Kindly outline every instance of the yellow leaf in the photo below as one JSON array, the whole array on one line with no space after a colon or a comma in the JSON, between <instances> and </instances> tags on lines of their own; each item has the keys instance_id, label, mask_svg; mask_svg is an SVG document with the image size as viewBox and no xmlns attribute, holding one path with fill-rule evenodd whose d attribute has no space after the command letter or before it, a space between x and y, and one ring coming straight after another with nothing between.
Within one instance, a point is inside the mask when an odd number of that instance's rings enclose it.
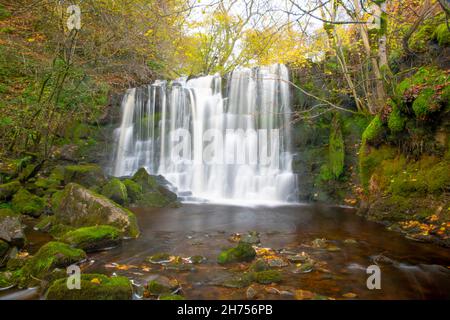
<instances>
[{"instance_id":1,"label":"yellow leaf","mask_svg":"<svg viewBox=\"0 0 450 320\"><path fill-rule=\"evenodd\" d=\"M94 278L89 282L96 284L101 284L101 283L100 279L96 278Z\"/></svg>"}]
</instances>

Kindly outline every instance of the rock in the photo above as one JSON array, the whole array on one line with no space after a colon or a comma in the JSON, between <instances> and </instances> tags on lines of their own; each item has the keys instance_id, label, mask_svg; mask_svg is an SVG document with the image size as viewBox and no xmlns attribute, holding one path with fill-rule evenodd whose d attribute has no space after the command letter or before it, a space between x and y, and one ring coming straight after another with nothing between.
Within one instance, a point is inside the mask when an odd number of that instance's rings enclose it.
<instances>
[{"instance_id":1,"label":"rock","mask_svg":"<svg viewBox=\"0 0 450 320\"><path fill-rule=\"evenodd\" d=\"M184 296L176 294L161 294L158 299L159 300L185 300Z\"/></svg>"},{"instance_id":2,"label":"rock","mask_svg":"<svg viewBox=\"0 0 450 320\"><path fill-rule=\"evenodd\" d=\"M20 220L20 216L16 213L9 209L0 209L0 240L3 240L7 242L12 246L20 247L20 248L24 246L26 240L24 232L23 227Z\"/></svg>"},{"instance_id":3,"label":"rock","mask_svg":"<svg viewBox=\"0 0 450 320\"><path fill-rule=\"evenodd\" d=\"M328 245L328 240L324 238L316 238L318 239L314 239L311 243L311 246L314 248L326 248Z\"/></svg>"},{"instance_id":4,"label":"rock","mask_svg":"<svg viewBox=\"0 0 450 320\"><path fill-rule=\"evenodd\" d=\"M300 290L295 290L295 291L294 295L297 300L310 300L315 298L316 296L316 294L312 292L307 290L303 290L299 289Z\"/></svg>"},{"instance_id":5,"label":"rock","mask_svg":"<svg viewBox=\"0 0 450 320\"><path fill-rule=\"evenodd\" d=\"M175 279L170 279L164 276L159 276L154 279L148 282L147 287L147 289L151 295L169 294L174 292L178 290L179 288L179 284L177 280Z\"/></svg>"},{"instance_id":6,"label":"rock","mask_svg":"<svg viewBox=\"0 0 450 320\"><path fill-rule=\"evenodd\" d=\"M105 225L101 225L99 226L85 227L74 230L67 233L60 239L61 241L69 244L73 247L81 249L87 252L91 252L103 250L110 248L115 247L119 245L121 241L120 235L120 231L116 228L111 226Z\"/></svg>"},{"instance_id":7,"label":"rock","mask_svg":"<svg viewBox=\"0 0 450 320\"><path fill-rule=\"evenodd\" d=\"M241 236L240 241L240 242L245 243L252 244L259 244L260 242L259 233L254 231L251 231L246 234Z\"/></svg>"},{"instance_id":8,"label":"rock","mask_svg":"<svg viewBox=\"0 0 450 320\"><path fill-rule=\"evenodd\" d=\"M7 242L0 239L0 267L2 267L4 266L6 262L8 257L7 257L9 250L10 247L8 243Z\"/></svg>"},{"instance_id":9,"label":"rock","mask_svg":"<svg viewBox=\"0 0 450 320\"><path fill-rule=\"evenodd\" d=\"M246 243L240 243L234 248L232 248L221 252L218 257L218 262L219 264L223 264L233 262L251 261L255 258L256 254L255 250L253 248L250 244Z\"/></svg>"},{"instance_id":10,"label":"rock","mask_svg":"<svg viewBox=\"0 0 450 320\"><path fill-rule=\"evenodd\" d=\"M348 238L350 239L345 239L344 242L346 244L357 244L357 241L354 239Z\"/></svg>"},{"instance_id":11,"label":"rock","mask_svg":"<svg viewBox=\"0 0 450 320\"><path fill-rule=\"evenodd\" d=\"M106 182L106 178L102 170L99 166L92 164L87 164L83 165L73 165L64 167L64 183L67 184L72 183L76 183L88 187L101 186Z\"/></svg>"},{"instance_id":12,"label":"rock","mask_svg":"<svg viewBox=\"0 0 450 320\"><path fill-rule=\"evenodd\" d=\"M269 264L263 259L259 258L261 259L258 259L251 264L249 268L249 271L253 272L257 272L269 270L270 268Z\"/></svg>"},{"instance_id":13,"label":"rock","mask_svg":"<svg viewBox=\"0 0 450 320\"><path fill-rule=\"evenodd\" d=\"M153 264L161 264L170 262L172 256L170 254L166 253L157 253L147 258L146 261L147 261Z\"/></svg>"},{"instance_id":14,"label":"rock","mask_svg":"<svg viewBox=\"0 0 450 320\"><path fill-rule=\"evenodd\" d=\"M21 188L21 184L17 181L13 181L8 183L2 184L0 184L0 201L6 201L12 198L13 195Z\"/></svg>"},{"instance_id":15,"label":"rock","mask_svg":"<svg viewBox=\"0 0 450 320\"><path fill-rule=\"evenodd\" d=\"M21 188L13 197L12 202L12 206L14 211L34 217L39 217L43 212L45 208L45 203L44 199L32 194L25 189Z\"/></svg>"},{"instance_id":16,"label":"rock","mask_svg":"<svg viewBox=\"0 0 450 320\"><path fill-rule=\"evenodd\" d=\"M393 265L397 263L396 261L382 254L377 254L379 255L372 256L371 259L376 265Z\"/></svg>"},{"instance_id":17,"label":"rock","mask_svg":"<svg viewBox=\"0 0 450 320\"><path fill-rule=\"evenodd\" d=\"M301 254L292 255L288 256L287 259L292 262L296 263L299 262L304 262L310 259L310 256L304 252L299 253Z\"/></svg>"},{"instance_id":18,"label":"rock","mask_svg":"<svg viewBox=\"0 0 450 320\"><path fill-rule=\"evenodd\" d=\"M334 252L342 250L338 247L334 245L330 245L327 247L327 251Z\"/></svg>"},{"instance_id":19,"label":"rock","mask_svg":"<svg viewBox=\"0 0 450 320\"><path fill-rule=\"evenodd\" d=\"M53 156L58 159L63 160L75 162L79 160L79 155L78 157L79 151L79 146L74 144L67 144L60 147L61 148L56 148L53 152Z\"/></svg>"},{"instance_id":20,"label":"rock","mask_svg":"<svg viewBox=\"0 0 450 320\"><path fill-rule=\"evenodd\" d=\"M17 284L18 278L18 273L16 272L6 271L4 272L0 272L0 291L9 289L13 287Z\"/></svg>"},{"instance_id":21,"label":"rock","mask_svg":"<svg viewBox=\"0 0 450 320\"><path fill-rule=\"evenodd\" d=\"M21 172L18 177L19 181L25 182L26 181L35 176L41 166L39 165L32 164L28 164Z\"/></svg>"},{"instance_id":22,"label":"rock","mask_svg":"<svg viewBox=\"0 0 450 320\"><path fill-rule=\"evenodd\" d=\"M53 282L50 286L45 295L46 300L132 300L132 285L128 278L119 276L108 277L101 274L82 274L81 277L80 290L75 289L71 290L67 288L67 278L59 279Z\"/></svg>"},{"instance_id":23,"label":"rock","mask_svg":"<svg viewBox=\"0 0 450 320\"><path fill-rule=\"evenodd\" d=\"M100 225L109 225L117 228L128 237L137 237L139 232L136 219L133 213L110 200L105 197L74 183L70 183L65 187L64 191L54 196L52 201L56 222L74 227L82 227Z\"/></svg>"},{"instance_id":24,"label":"rock","mask_svg":"<svg viewBox=\"0 0 450 320\"><path fill-rule=\"evenodd\" d=\"M251 300L255 298L256 298L257 294L257 291L251 286L249 287L248 287L246 291L246 295L247 299Z\"/></svg>"},{"instance_id":25,"label":"rock","mask_svg":"<svg viewBox=\"0 0 450 320\"><path fill-rule=\"evenodd\" d=\"M141 167L135 174L132 178L134 182L141 186L143 192L136 201L136 205L147 207L164 207L173 204L177 204L177 195L166 188L163 184L165 181L162 177L149 175L145 169Z\"/></svg>"},{"instance_id":26,"label":"rock","mask_svg":"<svg viewBox=\"0 0 450 320\"><path fill-rule=\"evenodd\" d=\"M123 181L124 186L125 185L129 202L131 203L135 203L138 199L139 200L142 194L142 187L137 183L130 179L126 179L124 180Z\"/></svg>"},{"instance_id":27,"label":"rock","mask_svg":"<svg viewBox=\"0 0 450 320\"><path fill-rule=\"evenodd\" d=\"M314 266L315 264L314 260L310 259L309 259L301 263L297 264L295 270L294 269L293 273L308 273L314 270Z\"/></svg>"},{"instance_id":28,"label":"rock","mask_svg":"<svg viewBox=\"0 0 450 320\"><path fill-rule=\"evenodd\" d=\"M198 255L196 255L189 258L189 260L190 260L192 264L200 264L206 261L206 258L202 256Z\"/></svg>"},{"instance_id":29,"label":"rock","mask_svg":"<svg viewBox=\"0 0 450 320\"><path fill-rule=\"evenodd\" d=\"M279 268L288 266L288 263L283 260L282 258L276 257L269 257L267 260L269 266L273 268Z\"/></svg>"},{"instance_id":30,"label":"rock","mask_svg":"<svg viewBox=\"0 0 450 320\"><path fill-rule=\"evenodd\" d=\"M249 286L254 280L254 274L256 273L249 272L251 273L247 272L242 274L237 275L233 275L232 277L221 282L221 285L228 288L243 288Z\"/></svg>"},{"instance_id":31,"label":"rock","mask_svg":"<svg viewBox=\"0 0 450 320\"><path fill-rule=\"evenodd\" d=\"M255 281L261 284L266 284L277 283L282 281L282 277L281 273L275 270L269 270L265 271L255 272L254 277Z\"/></svg>"},{"instance_id":32,"label":"rock","mask_svg":"<svg viewBox=\"0 0 450 320\"><path fill-rule=\"evenodd\" d=\"M123 182L116 178L112 178L111 180L102 187L101 194L102 194L112 200L122 205L126 204L128 200L127 189L127 188Z\"/></svg>"},{"instance_id":33,"label":"rock","mask_svg":"<svg viewBox=\"0 0 450 320\"><path fill-rule=\"evenodd\" d=\"M27 284L32 279L42 279L49 274L56 268L63 268L73 264L78 263L86 259L86 255L84 251L80 249L73 248L64 243L51 241L42 246L36 254L26 262L22 270L23 277L22 284Z\"/></svg>"}]
</instances>

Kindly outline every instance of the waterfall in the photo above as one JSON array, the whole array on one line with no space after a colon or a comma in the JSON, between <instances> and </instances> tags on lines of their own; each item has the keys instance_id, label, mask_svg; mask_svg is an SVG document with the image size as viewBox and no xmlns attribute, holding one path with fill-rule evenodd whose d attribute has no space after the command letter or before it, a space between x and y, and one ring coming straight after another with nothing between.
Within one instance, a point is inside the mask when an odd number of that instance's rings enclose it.
<instances>
[{"instance_id":1,"label":"waterfall","mask_svg":"<svg viewBox=\"0 0 450 320\"><path fill-rule=\"evenodd\" d=\"M147 86L129 89L123 97L121 125L115 131L115 144L112 171L113 176L129 176L144 166L150 174L162 174L173 186L175 191L186 201L190 200L233 203L267 203L292 202L297 200L296 176L292 172L290 95L288 71L284 65L277 64L269 66L252 68L239 68L228 74L224 88L219 74L190 79L181 78L171 82L159 81Z\"/></svg>"}]
</instances>

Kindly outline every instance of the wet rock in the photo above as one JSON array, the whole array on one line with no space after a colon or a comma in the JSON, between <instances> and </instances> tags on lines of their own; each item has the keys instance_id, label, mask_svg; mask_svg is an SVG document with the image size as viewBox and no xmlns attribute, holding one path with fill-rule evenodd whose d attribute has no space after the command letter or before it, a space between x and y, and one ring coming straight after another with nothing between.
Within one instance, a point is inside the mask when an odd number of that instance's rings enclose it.
<instances>
[{"instance_id":1,"label":"wet rock","mask_svg":"<svg viewBox=\"0 0 450 320\"><path fill-rule=\"evenodd\" d=\"M302 263L297 264L295 269L294 269L293 273L308 273L314 270L314 262L310 260L309 260Z\"/></svg>"},{"instance_id":2,"label":"wet rock","mask_svg":"<svg viewBox=\"0 0 450 320\"><path fill-rule=\"evenodd\" d=\"M135 203L141 197L142 193L142 187L137 183L130 179L126 179L122 181L126 188L126 190L129 202L131 203Z\"/></svg>"},{"instance_id":3,"label":"wet rock","mask_svg":"<svg viewBox=\"0 0 450 320\"><path fill-rule=\"evenodd\" d=\"M128 200L127 188L123 182L116 178L113 178L102 187L101 194L114 201L122 205L126 204Z\"/></svg>"},{"instance_id":4,"label":"wet rock","mask_svg":"<svg viewBox=\"0 0 450 320\"><path fill-rule=\"evenodd\" d=\"M218 264L224 264L232 262L237 262L250 261L254 259L256 255L255 251L251 245L247 243L239 243L236 247L223 251L219 254L218 259Z\"/></svg>"},{"instance_id":5,"label":"wet rock","mask_svg":"<svg viewBox=\"0 0 450 320\"><path fill-rule=\"evenodd\" d=\"M9 209L0 209L0 239L12 246L15 246L20 248L24 246L26 240L22 224L19 215Z\"/></svg>"},{"instance_id":6,"label":"wet rock","mask_svg":"<svg viewBox=\"0 0 450 320\"><path fill-rule=\"evenodd\" d=\"M168 294L173 293L179 290L180 286L177 280L175 279L170 279L164 276L159 276L154 279L150 280L147 284L147 289L150 295L155 295Z\"/></svg>"},{"instance_id":7,"label":"wet rock","mask_svg":"<svg viewBox=\"0 0 450 320\"><path fill-rule=\"evenodd\" d=\"M12 198L13 195L21 188L21 184L17 181L13 181L13 182L6 183L4 184L0 184L0 201L6 201Z\"/></svg>"},{"instance_id":8,"label":"wet rock","mask_svg":"<svg viewBox=\"0 0 450 320\"><path fill-rule=\"evenodd\" d=\"M161 264L170 262L172 256L168 253L157 253L145 259L147 261L153 264Z\"/></svg>"},{"instance_id":9,"label":"wet rock","mask_svg":"<svg viewBox=\"0 0 450 320\"><path fill-rule=\"evenodd\" d=\"M175 294L161 294L158 298L158 300L185 300L185 297L181 295Z\"/></svg>"},{"instance_id":10,"label":"wet rock","mask_svg":"<svg viewBox=\"0 0 450 320\"><path fill-rule=\"evenodd\" d=\"M322 249L327 247L328 245L328 240L324 238L316 238L311 242L311 246L314 248L318 248Z\"/></svg>"},{"instance_id":11,"label":"wet rock","mask_svg":"<svg viewBox=\"0 0 450 320\"><path fill-rule=\"evenodd\" d=\"M206 260L206 258L205 257L198 255L196 255L189 258L189 259L191 263L196 264L200 264L205 262Z\"/></svg>"},{"instance_id":12,"label":"wet rock","mask_svg":"<svg viewBox=\"0 0 450 320\"><path fill-rule=\"evenodd\" d=\"M334 252L342 250L338 247L334 245L329 245L326 249L328 250L326 251Z\"/></svg>"},{"instance_id":13,"label":"wet rock","mask_svg":"<svg viewBox=\"0 0 450 320\"><path fill-rule=\"evenodd\" d=\"M35 279L42 279L56 268L63 268L75 263L81 262L86 259L86 255L84 251L79 249L73 248L64 243L58 242L49 242L41 247L35 255L27 261L22 269L23 279L21 279L22 284L26 284Z\"/></svg>"},{"instance_id":14,"label":"wet rock","mask_svg":"<svg viewBox=\"0 0 450 320\"><path fill-rule=\"evenodd\" d=\"M244 288L248 286L253 282L254 282L254 274L256 273L245 272L245 273L234 275L230 278L224 280L220 282L220 286L221 285L228 288Z\"/></svg>"},{"instance_id":15,"label":"wet rock","mask_svg":"<svg viewBox=\"0 0 450 320\"><path fill-rule=\"evenodd\" d=\"M142 190L142 193L135 202L138 206L155 207L163 207L171 205L177 205L177 195L169 190L165 185L170 184L161 176L155 176L149 175L145 169L141 167L135 174L131 179L140 186Z\"/></svg>"},{"instance_id":16,"label":"wet rock","mask_svg":"<svg viewBox=\"0 0 450 320\"><path fill-rule=\"evenodd\" d=\"M377 255L373 256L371 258L372 262L378 265L392 265L396 263L396 261L382 254Z\"/></svg>"},{"instance_id":17,"label":"wet rock","mask_svg":"<svg viewBox=\"0 0 450 320\"><path fill-rule=\"evenodd\" d=\"M345 239L344 242L346 244L357 244L357 241L354 239L348 238L350 239Z\"/></svg>"},{"instance_id":18,"label":"wet rock","mask_svg":"<svg viewBox=\"0 0 450 320\"><path fill-rule=\"evenodd\" d=\"M308 261L310 258L310 256L304 252L302 252L299 254L291 255L286 258L291 262L295 263Z\"/></svg>"},{"instance_id":19,"label":"wet rock","mask_svg":"<svg viewBox=\"0 0 450 320\"><path fill-rule=\"evenodd\" d=\"M3 267L5 264L6 263L9 250L10 247L8 243L0 239L0 267Z\"/></svg>"},{"instance_id":20,"label":"wet rock","mask_svg":"<svg viewBox=\"0 0 450 320\"><path fill-rule=\"evenodd\" d=\"M17 283L18 274L16 272L6 271L4 272L0 272L0 291L9 289L15 286Z\"/></svg>"},{"instance_id":21,"label":"wet rock","mask_svg":"<svg viewBox=\"0 0 450 320\"><path fill-rule=\"evenodd\" d=\"M260 242L259 233L254 231L251 231L244 235L241 235L240 240L241 243L245 243L253 245L255 244L259 244Z\"/></svg>"},{"instance_id":22,"label":"wet rock","mask_svg":"<svg viewBox=\"0 0 450 320\"><path fill-rule=\"evenodd\" d=\"M280 272L273 270L269 270L265 271L255 272L254 277L255 281L261 284L266 284L277 283L282 281L282 275Z\"/></svg>"},{"instance_id":23,"label":"wet rock","mask_svg":"<svg viewBox=\"0 0 450 320\"><path fill-rule=\"evenodd\" d=\"M99 225L101 226L85 227L70 231L67 233L60 239L61 241L69 244L73 247L81 249L87 252L91 252L103 250L110 248L115 247L119 245L121 241L120 235L120 231L116 228L111 226L103 225Z\"/></svg>"},{"instance_id":24,"label":"wet rock","mask_svg":"<svg viewBox=\"0 0 450 320\"><path fill-rule=\"evenodd\" d=\"M26 189L22 188L13 196L12 202L12 206L15 211L22 214L29 215L33 217L39 217L44 211L45 207L45 203L44 199L30 193Z\"/></svg>"},{"instance_id":25,"label":"wet rock","mask_svg":"<svg viewBox=\"0 0 450 320\"><path fill-rule=\"evenodd\" d=\"M272 294L279 295L280 293L280 292L277 288L271 287L267 287L264 289L267 293Z\"/></svg>"},{"instance_id":26,"label":"wet rock","mask_svg":"<svg viewBox=\"0 0 450 320\"><path fill-rule=\"evenodd\" d=\"M257 290L251 286L247 288L246 293L246 298L250 300L255 299L257 295Z\"/></svg>"},{"instance_id":27,"label":"wet rock","mask_svg":"<svg viewBox=\"0 0 450 320\"><path fill-rule=\"evenodd\" d=\"M259 258L252 263L249 268L249 271L253 272L257 272L269 270L270 268L269 264L267 263L265 259Z\"/></svg>"},{"instance_id":28,"label":"wet rock","mask_svg":"<svg viewBox=\"0 0 450 320\"><path fill-rule=\"evenodd\" d=\"M307 290L303 290L299 289L300 290L295 290L295 291L294 295L297 300L310 300L315 298L316 294L312 292Z\"/></svg>"},{"instance_id":29,"label":"wet rock","mask_svg":"<svg viewBox=\"0 0 450 320\"><path fill-rule=\"evenodd\" d=\"M345 299L346 298L352 299L357 297L357 294L350 292L346 293L342 295Z\"/></svg>"},{"instance_id":30,"label":"wet rock","mask_svg":"<svg viewBox=\"0 0 450 320\"><path fill-rule=\"evenodd\" d=\"M99 195L94 192L74 183L70 183L65 188L52 202L56 221L61 224L73 227L83 227L99 225L108 225L118 228L125 236L132 237L137 237L139 232L135 216L132 212L124 208L103 196Z\"/></svg>"},{"instance_id":31,"label":"wet rock","mask_svg":"<svg viewBox=\"0 0 450 320\"><path fill-rule=\"evenodd\" d=\"M99 186L103 185L106 181L106 177L103 172L102 168L94 164L87 164L83 165L73 165L64 167L64 184L75 183L87 187Z\"/></svg>"},{"instance_id":32,"label":"wet rock","mask_svg":"<svg viewBox=\"0 0 450 320\"><path fill-rule=\"evenodd\" d=\"M67 286L67 278L58 279L51 284L45 295L46 300L132 300L132 285L128 278L119 276L110 277L100 274L82 274L81 277L80 289L70 290Z\"/></svg>"},{"instance_id":33,"label":"wet rock","mask_svg":"<svg viewBox=\"0 0 450 320\"><path fill-rule=\"evenodd\" d=\"M273 268L279 268L288 266L288 263L283 260L282 258L278 257L271 257L267 259L267 261L268 265Z\"/></svg>"},{"instance_id":34,"label":"wet rock","mask_svg":"<svg viewBox=\"0 0 450 320\"><path fill-rule=\"evenodd\" d=\"M168 270L180 271L195 271L195 268L189 260L190 259L184 259L181 257L176 256L178 257L173 257L169 262L164 264L164 268Z\"/></svg>"}]
</instances>

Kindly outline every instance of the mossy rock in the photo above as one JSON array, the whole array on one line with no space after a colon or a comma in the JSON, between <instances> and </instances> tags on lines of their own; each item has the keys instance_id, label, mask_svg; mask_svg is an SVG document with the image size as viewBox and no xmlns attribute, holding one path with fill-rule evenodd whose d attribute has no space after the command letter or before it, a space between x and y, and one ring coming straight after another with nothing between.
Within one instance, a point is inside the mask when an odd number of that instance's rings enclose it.
<instances>
[{"instance_id":1,"label":"mossy rock","mask_svg":"<svg viewBox=\"0 0 450 320\"><path fill-rule=\"evenodd\" d=\"M142 188L139 184L134 181L130 179L126 179L124 180L123 181L124 186L125 185L128 197L130 203L134 203L141 198L142 194Z\"/></svg>"},{"instance_id":2,"label":"mossy rock","mask_svg":"<svg viewBox=\"0 0 450 320\"><path fill-rule=\"evenodd\" d=\"M127 188L123 182L116 178L112 178L111 180L102 187L101 194L122 205L126 204L128 199Z\"/></svg>"},{"instance_id":3,"label":"mossy rock","mask_svg":"<svg viewBox=\"0 0 450 320\"><path fill-rule=\"evenodd\" d=\"M146 207L163 207L168 206L177 202L177 195L166 188L163 184L166 182L163 177L159 176L153 176L148 174L145 168L140 168L131 179L140 186L142 190L142 194L135 200L135 204L139 206Z\"/></svg>"},{"instance_id":4,"label":"mossy rock","mask_svg":"<svg viewBox=\"0 0 450 320\"><path fill-rule=\"evenodd\" d=\"M424 88L420 93L414 101L412 105L413 110L415 114L418 119L425 119L430 113L434 112L438 108L436 103L435 92L432 88Z\"/></svg>"},{"instance_id":5,"label":"mossy rock","mask_svg":"<svg viewBox=\"0 0 450 320\"><path fill-rule=\"evenodd\" d=\"M63 192L57 196L56 203L53 209L57 223L74 227L84 227L100 225L108 225L118 228L126 237L137 237L139 234L136 218L132 212L124 208L107 198L81 186L70 182L65 188Z\"/></svg>"},{"instance_id":6,"label":"mossy rock","mask_svg":"<svg viewBox=\"0 0 450 320\"><path fill-rule=\"evenodd\" d=\"M256 260L250 265L249 270L251 272L258 272L270 270L270 266L269 265L264 259L261 258Z\"/></svg>"},{"instance_id":7,"label":"mossy rock","mask_svg":"<svg viewBox=\"0 0 450 320\"><path fill-rule=\"evenodd\" d=\"M359 151L359 170L361 182L365 189L368 189L370 179L376 168L385 160L393 159L396 156L397 152L395 148L388 146L381 146L380 148L370 147L363 144Z\"/></svg>"},{"instance_id":8,"label":"mossy rock","mask_svg":"<svg viewBox=\"0 0 450 320\"><path fill-rule=\"evenodd\" d=\"M14 287L17 283L17 279L14 272L8 271L3 271L5 272L0 272L0 291L3 290L5 290Z\"/></svg>"},{"instance_id":9,"label":"mossy rock","mask_svg":"<svg viewBox=\"0 0 450 320\"><path fill-rule=\"evenodd\" d=\"M45 201L44 199L30 193L26 189L22 188L13 196L12 202L12 206L15 211L24 214L29 215L33 217L39 217L45 209Z\"/></svg>"},{"instance_id":10,"label":"mossy rock","mask_svg":"<svg viewBox=\"0 0 450 320\"><path fill-rule=\"evenodd\" d=\"M334 179L338 179L342 174L344 170L344 159L345 155L344 142L342 133L341 129L340 120L336 114L333 119L330 132L329 145L329 169L331 174Z\"/></svg>"},{"instance_id":11,"label":"mossy rock","mask_svg":"<svg viewBox=\"0 0 450 320\"><path fill-rule=\"evenodd\" d=\"M185 297L181 295L175 294L161 294L158 299L161 300L185 300Z\"/></svg>"},{"instance_id":12,"label":"mossy rock","mask_svg":"<svg viewBox=\"0 0 450 320\"><path fill-rule=\"evenodd\" d=\"M61 185L59 180L55 180L51 178L39 177L34 184L37 188L41 188L45 190L51 189L52 190L57 190Z\"/></svg>"},{"instance_id":13,"label":"mossy rock","mask_svg":"<svg viewBox=\"0 0 450 320\"><path fill-rule=\"evenodd\" d=\"M179 288L179 284L177 280L175 279L170 279L164 276L158 276L158 277L148 282L146 287L149 293L152 295L169 294L175 291Z\"/></svg>"},{"instance_id":14,"label":"mossy rock","mask_svg":"<svg viewBox=\"0 0 450 320\"><path fill-rule=\"evenodd\" d=\"M282 281L282 275L279 271L273 270L269 270L265 271L262 271L254 273L254 277L255 281L261 284L264 284L277 283Z\"/></svg>"},{"instance_id":15,"label":"mossy rock","mask_svg":"<svg viewBox=\"0 0 450 320\"><path fill-rule=\"evenodd\" d=\"M86 187L98 186L102 185L106 182L106 178L102 170L99 166L92 164L88 164L84 165L76 165L66 166L64 169L64 184L72 183L76 183L82 185Z\"/></svg>"},{"instance_id":16,"label":"mossy rock","mask_svg":"<svg viewBox=\"0 0 450 320\"><path fill-rule=\"evenodd\" d=\"M169 261L172 255L171 254L162 252L163 253L156 253L151 256L147 257L146 260L147 261L151 263L158 264L162 263L167 262Z\"/></svg>"},{"instance_id":17,"label":"mossy rock","mask_svg":"<svg viewBox=\"0 0 450 320\"><path fill-rule=\"evenodd\" d=\"M68 289L67 284L68 279L66 278L55 280L50 286L45 295L46 300L132 300L132 285L128 278L120 276L109 277L101 274L81 274L80 289Z\"/></svg>"},{"instance_id":18,"label":"mossy rock","mask_svg":"<svg viewBox=\"0 0 450 320\"><path fill-rule=\"evenodd\" d=\"M13 181L5 184L0 184L0 201L3 201L11 199L14 194L21 188L21 186L20 182L17 181Z\"/></svg>"},{"instance_id":19,"label":"mossy rock","mask_svg":"<svg viewBox=\"0 0 450 320\"><path fill-rule=\"evenodd\" d=\"M395 104L392 109L392 111L389 115L388 120L388 126L391 132L391 133L396 134L402 132L405 126L406 120L406 118L401 112Z\"/></svg>"},{"instance_id":20,"label":"mossy rock","mask_svg":"<svg viewBox=\"0 0 450 320\"><path fill-rule=\"evenodd\" d=\"M26 262L22 270L23 272L23 278L22 282L26 282L33 278L41 279L47 275L56 268L64 268L72 264L78 263L86 259L86 254L83 250L74 248L65 243L52 241L42 246L36 254Z\"/></svg>"},{"instance_id":21,"label":"mossy rock","mask_svg":"<svg viewBox=\"0 0 450 320\"><path fill-rule=\"evenodd\" d=\"M218 264L224 264L234 262L250 261L254 259L256 255L255 251L251 245L247 243L239 243L236 247L232 248L226 250L221 252L218 257Z\"/></svg>"},{"instance_id":22,"label":"mossy rock","mask_svg":"<svg viewBox=\"0 0 450 320\"><path fill-rule=\"evenodd\" d=\"M115 247L120 244L121 240L120 235L120 231L112 226L102 225L100 226L85 227L70 231L67 233L60 239L61 241L69 244L73 247L77 248L82 249L86 252L92 252L102 250L113 247Z\"/></svg>"},{"instance_id":23,"label":"mossy rock","mask_svg":"<svg viewBox=\"0 0 450 320\"><path fill-rule=\"evenodd\" d=\"M22 224L21 222L20 215L16 213L10 209L0 209L0 240L3 240L7 242L12 246L21 248L25 245L26 239Z\"/></svg>"},{"instance_id":24,"label":"mossy rock","mask_svg":"<svg viewBox=\"0 0 450 320\"><path fill-rule=\"evenodd\" d=\"M37 165L33 164L28 164L21 172L19 175L18 179L23 182L28 180L36 174L37 169Z\"/></svg>"},{"instance_id":25,"label":"mossy rock","mask_svg":"<svg viewBox=\"0 0 450 320\"><path fill-rule=\"evenodd\" d=\"M8 243L7 242L0 239L0 267L3 266L4 258L8 252L10 247Z\"/></svg>"}]
</instances>

